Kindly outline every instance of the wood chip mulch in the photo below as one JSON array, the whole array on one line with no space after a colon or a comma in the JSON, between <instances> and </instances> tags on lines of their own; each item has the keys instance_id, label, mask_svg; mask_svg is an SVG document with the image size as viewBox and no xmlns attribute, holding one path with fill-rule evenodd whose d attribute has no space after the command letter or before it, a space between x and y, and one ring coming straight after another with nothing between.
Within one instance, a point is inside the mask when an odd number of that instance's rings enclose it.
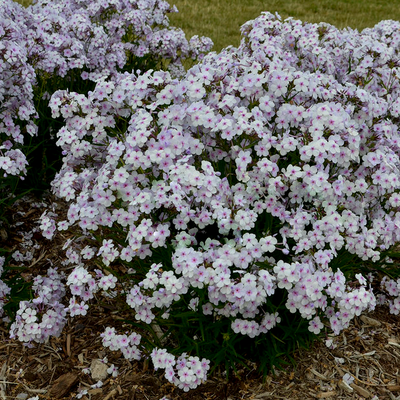
<instances>
[{"instance_id":1,"label":"wood chip mulch","mask_svg":"<svg viewBox=\"0 0 400 400\"><path fill-rule=\"evenodd\" d=\"M86 390L81 400L158 400L164 396L172 400L200 400L287 399L291 400L320 399L381 399L400 400L400 316L391 315L387 307L379 305L374 312L355 318L350 327L337 336L327 337L330 347L323 342L317 342L308 350L298 350L294 356L297 364L270 373L265 380L255 371L242 370L227 380L222 376L213 376L205 383L196 389L186 393L170 384L162 376L162 372L155 372L147 362L129 362L118 352L113 352L103 347L99 336L107 326L115 326L122 333L125 329L118 311L111 311L99 305L90 306L88 315L69 321L59 338L51 338L48 342L30 348L10 338L5 323L0 323L0 400L25 400L32 398L53 400L58 399L76 399L79 391ZM46 204L31 200L17 204L18 211L13 214L14 229L7 231L0 226L0 247L23 251L23 232L29 232L37 226L36 221L42 213ZM35 246L33 259L24 264L30 266L31 275L42 274L51 266L61 266L63 240L49 242L36 232L31 239ZM93 365L101 359L108 367L112 364L118 367L118 377L107 374L101 387L96 387L97 379L93 374ZM55 201L48 196L47 202ZM92 366L92 371L86 370Z\"/></svg>"}]
</instances>

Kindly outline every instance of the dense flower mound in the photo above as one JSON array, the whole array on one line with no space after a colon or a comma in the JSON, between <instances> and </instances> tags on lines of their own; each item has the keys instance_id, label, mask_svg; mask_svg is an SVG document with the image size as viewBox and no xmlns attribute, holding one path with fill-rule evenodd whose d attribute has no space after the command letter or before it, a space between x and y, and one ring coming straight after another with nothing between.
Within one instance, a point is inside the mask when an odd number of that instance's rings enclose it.
<instances>
[{"instance_id":1,"label":"dense flower mound","mask_svg":"<svg viewBox=\"0 0 400 400\"><path fill-rule=\"evenodd\" d=\"M387 21L361 33L348 30L341 31L324 24L305 24L290 19L283 22L276 16L267 13L243 27L243 40L239 49L229 48L219 54L211 53L179 80L166 71L126 72L97 80L96 89L86 95L65 91L57 91L49 101L54 117L62 116L67 123L58 133L58 142L65 154L63 167L52 184L54 193L70 202L67 221L56 222L46 214L41 220L45 237L51 238L55 230L78 229L82 236L68 245L68 262L75 267L67 282L71 295L68 309L71 316L86 313L87 303L96 292L122 288L136 320L157 328L163 336L163 323L187 300L187 310L229 321L232 334L261 337L281 321L271 300L276 293L286 292L286 308L309 321L309 330L318 334L326 321L337 335L354 316L375 307L376 298L367 279L355 270L351 285L341 270L332 268L332 262L344 252L356 255L363 260L378 261L381 252L399 243L400 233L400 174L398 116L398 54L394 22ZM151 355L155 368L164 368L167 379L186 390L195 387L207 377L208 361L184 354L177 359L166 349L154 348ZM118 335L113 328L107 328L102 342L113 350L121 349L127 359L140 359L143 349L140 334ZM400 312L399 283L385 278L383 286L395 300L390 302L392 313ZM112 266L123 263L130 268L128 278L119 283ZM26 319L20 318L13 327L19 329ZM95 261L99 269L90 269Z\"/></svg>"},{"instance_id":2,"label":"dense flower mound","mask_svg":"<svg viewBox=\"0 0 400 400\"><path fill-rule=\"evenodd\" d=\"M28 63L28 50L21 39L25 36L24 26L29 14L21 5L11 1L7 2L1 1L0 6L0 59L0 176L25 174L27 161L21 150L15 147L23 143L25 131L33 136L37 131L36 126L32 121L37 115L33 100L33 92L32 87L35 83L35 75L33 67Z\"/></svg>"},{"instance_id":3,"label":"dense flower mound","mask_svg":"<svg viewBox=\"0 0 400 400\"><path fill-rule=\"evenodd\" d=\"M0 2L0 12L2 16L0 23L0 132L1 144L0 165L1 175L25 175L27 166L26 155L19 150L24 141L24 136L37 134L37 103L43 99L33 100L38 77L45 81L48 76L71 79L71 86L76 79L73 75L77 70L82 79L95 81L101 77L111 75L124 68L143 67L150 65L168 68L176 75L181 74L183 70L182 62L188 59L195 60L211 49L212 43L209 38L194 36L189 42L181 29L170 27L167 13L177 11L163 0L115 1L97 1L84 2L75 0L37 1L26 9L13 1L9 0ZM46 92L45 98L51 96L52 92Z\"/></svg>"},{"instance_id":4,"label":"dense flower mound","mask_svg":"<svg viewBox=\"0 0 400 400\"><path fill-rule=\"evenodd\" d=\"M149 57L153 63L170 62L173 68L183 70L182 61L191 58L195 60L204 52L209 51L212 44L211 39L194 36L189 43L181 29L170 27L167 13L176 12L176 8L172 7L164 0L147 0L131 1L125 0L84 2L76 0L59 0L53 1L39 0L27 9L32 13L31 24L34 34L32 38L37 47L36 53L40 59L37 68L47 72L56 73L63 77L70 69L85 67L84 77L94 80L114 73L125 66L130 56L138 58Z\"/></svg>"},{"instance_id":5,"label":"dense flower mound","mask_svg":"<svg viewBox=\"0 0 400 400\"><path fill-rule=\"evenodd\" d=\"M398 100L399 90L399 60L400 38L399 30L400 25L398 21L382 21L373 28L366 29L360 33L356 30L349 29L339 30L330 24L310 24L291 19L282 22L279 17L266 13L253 21L249 21L241 27L243 37L240 50L250 55L263 64L268 63L272 55L279 56L286 67L294 66L304 72L321 72L331 75L341 84L351 83L391 102Z\"/></svg>"}]
</instances>

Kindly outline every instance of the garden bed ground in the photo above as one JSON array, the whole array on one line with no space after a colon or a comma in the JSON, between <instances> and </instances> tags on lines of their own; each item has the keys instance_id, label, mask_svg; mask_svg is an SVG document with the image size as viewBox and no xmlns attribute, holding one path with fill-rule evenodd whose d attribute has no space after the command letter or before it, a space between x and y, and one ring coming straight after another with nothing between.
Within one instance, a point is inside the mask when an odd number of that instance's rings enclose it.
<instances>
[{"instance_id":1,"label":"garden bed ground","mask_svg":"<svg viewBox=\"0 0 400 400\"><path fill-rule=\"evenodd\" d=\"M166 395L172 400L179 399L207 400L276 399L400 399L400 316L391 315L386 307L378 307L374 312L355 319L349 328L337 337L327 338L333 341L330 349L323 342L315 343L310 350L299 350L294 356L297 363L296 368L289 364L285 369L269 374L265 380L254 370L240 370L227 381L223 376L214 376L196 390L186 393L169 384L159 372L155 372L146 362L129 362L118 352L113 352L103 348L99 336L106 326L114 326L124 331L121 312L110 307L97 305L90 308L87 316L78 318L68 323L60 337L50 339L48 343L29 348L11 339L4 324L0 328L0 399L16 399L23 400L35 396L39 399L75 399L79 390L86 389L83 400L157 400ZM13 228L8 230L0 229L2 246L14 250L33 251L33 259L24 263L31 267L24 276L27 280L39 274L44 275L49 267L67 268L61 265L63 238L50 242L37 232L29 239L23 234L37 227L37 220L47 206L58 206L50 196L45 202L38 202L32 199L26 199L17 204L13 211ZM95 360L106 358L108 367L112 364L118 367L118 376L114 378L108 375L100 388L91 387L97 381L84 372ZM349 375L355 379L350 386L341 379Z\"/></svg>"}]
</instances>

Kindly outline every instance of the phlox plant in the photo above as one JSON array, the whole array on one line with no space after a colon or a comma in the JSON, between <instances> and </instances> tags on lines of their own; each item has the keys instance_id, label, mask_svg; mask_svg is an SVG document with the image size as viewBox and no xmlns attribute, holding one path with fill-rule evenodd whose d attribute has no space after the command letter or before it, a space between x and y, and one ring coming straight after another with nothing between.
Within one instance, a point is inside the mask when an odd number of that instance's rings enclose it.
<instances>
[{"instance_id":1,"label":"phlox plant","mask_svg":"<svg viewBox=\"0 0 400 400\"><path fill-rule=\"evenodd\" d=\"M20 39L24 36L24 24L28 14L25 9L15 2L0 2L0 139L0 224L5 226L7 222L6 212L19 197L15 195L19 180L18 176L26 174L27 170L27 163L26 156L21 149L25 138L36 134L37 128L33 121L37 116L33 99L33 93L32 88L35 82L34 68L28 62L28 50ZM3 243L0 247L0 316L12 316L18 310L19 301L30 297L29 286L8 264L11 257L7 249L3 249Z\"/></svg>"},{"instance_id":2,"label":"phlox plant","mask_svg":"<svg viewBox=\"0 0 400 400\"><path fill-rule=\"evenodd\" d=\"M94 89L96 80L127 70L155 68L168 69L175 75L184 73L183 63L189 59L194 62L210 49L212 43L210 39L196 36L187 40L182 30L169 26L168 13L178 11L163 0L117 1L37 1L26 8L11 0L0 1L0 216L7 226L7 214L16 200L31 191L40 196L45 191L61 166L62 153L56 142L55 134L63 125L63 119L52 118L48 100L56 90L62 89L85 94Z\"/></svg>"},{"instance_id":3,"label":"phlox plant","mask_svg":"<svg viewBox=\"0 0 400 400\"><path fill-rule=\"evenodd\" d=\"M26 175L28 160L33 164L26 187L37 186L37 190L43 190L40 180L50 182L58 168L61 156L51 137L62 126L51 117L48 101L56 89L67 89L85 94L94 87L94 81L122 70L157 68L168 68L176 74L180 74L184 71L182 63L187 59L196 60L213 45L210 39L196 36L188 41L181 29L170 27L167 13L178 11L163 0L120 1L94 1L89 3L77 1L36 1L26 9L10 0L0 2L2 19L0 23L0 56L2 61L0 69L0 122L0 137L1 141L0 170L2 178Z\"/></svg>"},{"instance_id":4,"label":"phlox plant","mask_svg":"<svg viewBox=\"0 0 400 400\"><path fill-rule=\"evenodd\" d=\"M31 24L39 24L40 28L35 30L34 41L46 46L46 53L40 57L37 66L41 70L63 76L70 70L81 69L82 79L95 80L124 69L130 70L134 67L146 69L146 61L148 67L166 68L170 66L173 70L183 72L182 62L189 58L195 60L211 48L212 43L209 38L195 36L189 42L181 29L169 26L168 13L178 11L164 0L114 1L95 1L88 3L74 0L49 2L45 0L39 0L27 9L32 13Z\"/></svg>"},{"instance_id":5,"label":"phlox plant","mask_svg":"<svg viewBox=\"0 0 400 400\"><path fill-rule=\"evenodd\" d=\"M27 161L25 156L19 148L24 140L24 135L35 135L37 130L33 120L37 115L33 101L33 94L32 87L35 81L34 68L28 63L28 50L21 39L24 35L24 24L28 13L22 6L13 2L0 2L0 12L2 16L0 20L0 138L0 173L3 178L0 184L0 190L2 194L0 205L3 209L4 198L9 188L14 188L17 181L11 177L26 174Z\"/></svg>"},{"instance_id":6,"label":"phlox plant","mask_svg":"<svg viewBox=\"0 0 400 400\"><path fill-rule=\"evenodd\" d=\"M399 280L383 279L382 288L389 295L377 298L372 289L373 269L364 277L362 267L345 268L339 261L349 256L357 260L359 265L376 262L399 242L400 223L398 103L397 42L387 37L396 23L388 21L363 32L340 30L325 24L307 24L266 13L242 27L243 39L239 49L229 48L218 54L211 53L178 80L167 71L125 72L97 80L96 87L86 95L60 89L49 100L53 117L65 119L65 125L57 132L58 142L64 153L63 166L52 183L52 192L70 202L66 220L58 221L45 214L42 218L43 234L50 239L57 229L77 231L77 240L68 242L67 261L74 269L67 279L70 294L69 315L84 315L93 295L107 292L110 300L124 294L127 308L131 308L133 332L120 334L111 326L103 333L103 344L113 350L120 349L127 359L151 358L155 368L164 370L166 379L187 391L205 380L210 367L229 361L245 363L258 351L272 348L278 341L275 329L285 325L282 335L305 335L301 323L292 326L296 317L306 322L309 333L318 334L327 326L337 335L353 318L383 302L388 302L393 313L399 313ZM128 273L121 276L121 264ZM343 45L343 37L352 38Z\"/></svg>"}]
</instances>

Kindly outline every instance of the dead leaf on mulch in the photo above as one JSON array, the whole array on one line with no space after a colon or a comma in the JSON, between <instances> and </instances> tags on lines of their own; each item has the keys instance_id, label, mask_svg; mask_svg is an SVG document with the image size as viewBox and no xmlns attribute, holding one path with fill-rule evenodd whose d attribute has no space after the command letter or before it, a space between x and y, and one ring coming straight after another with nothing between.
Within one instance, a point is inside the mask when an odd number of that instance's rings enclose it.
<instances>
[{"instance_id":1,"label":"dead leaf on mulch","mask_svg":"<svg viewBox=\"0 0 400 400\"><path fill-rule=\"evenodd\" d=\"M60 399L66 395L71 392L74 386L78 381L79 376L75 373L68 372L68 373L61 375L54 383L52 387L49 392L49 395L51 398Z\"/></svg>"}]
</instances>

